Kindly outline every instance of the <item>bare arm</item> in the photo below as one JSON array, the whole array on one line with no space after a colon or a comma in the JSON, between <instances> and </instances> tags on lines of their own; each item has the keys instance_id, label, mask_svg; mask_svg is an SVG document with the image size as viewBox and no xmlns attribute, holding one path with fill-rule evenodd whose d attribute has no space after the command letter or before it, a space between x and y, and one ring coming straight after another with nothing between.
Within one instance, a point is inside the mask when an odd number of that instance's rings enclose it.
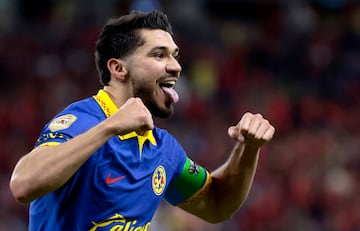
<instances>
[{"instance_id":1,"label":"bare arm","mask_svg":"<svg viewBox=\"0 0 360 231\"><path fill-rule=\"evenodd\" d=\"M36 148L21 158L15 167L10 182L10 188L14 196L19 202L26 203L57 189L66 183L88 158L109 139L115 135L121 135L135 130L139 132L153 129L153 121L150 113L143 104L140 99L131 98L112 116L86 132L64 143L54 146L46 146Z\"/></svg>"},{"instance_id":2,"label":"bare arm","mask_svg":"<svg viewBox=\"0 0 360 231\"><path fill-rule=\"evenodd\" d=\"M211 174L212 178L212 182L208 190L203 193L200 197L188 204L182 205L181 208L211 223L215 223L224 221L228 219L239 209L246 199L249 193L254 177L259 156L260 146L272 139L275 129L261 115L257 114L246 113L237 125L229 128L228 132L230 137L237 141L228 160Z\"/></svg>"}]
</instances>

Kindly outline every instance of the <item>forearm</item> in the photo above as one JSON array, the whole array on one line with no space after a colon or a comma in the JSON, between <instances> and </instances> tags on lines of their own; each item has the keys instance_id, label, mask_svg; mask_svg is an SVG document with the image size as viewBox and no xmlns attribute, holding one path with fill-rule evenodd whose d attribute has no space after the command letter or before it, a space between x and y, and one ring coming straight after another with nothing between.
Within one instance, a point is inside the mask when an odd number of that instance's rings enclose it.
<instances>
[{"instance_id":1,"label":"forearm","mask_svg":"<svg viewBox=\"0 0 360 231\"><path fill-rule=\"evenodd\" d=\"M36 148L20 160L16 166L13 172L10 183L10 187L14 195L20 202L27 203L34 199L46 194L57 189L70 179L73 175L88 158L102 145L110 138L113 136L109 131L105 124L103 123L76 137L64 143L55 146L47 147L40 147Z\"/></svg>"},{"instance_id":2,"label":"forearm","mask_svg":"<svg viewBox=\"0 0 360 231\"><path fill-rule=\"evenodd\" d=\"M212 190L217 211L225 217L231 217L233 213L239 209L246 199L249 193L255 175L259 154L259 148L254 147L241 143L235 144L235 147L227 162L226 162L212 173Z\"/></svg>"},{"instance_id":3,"label":"forearm","mask_svg":"<svg viewBox=\"0 0 360 231\"><path fill-rule=\"evenodd\" d=\"M208 188L200 197L188 204L180 206L185 210L209 222L216 223L224 221L228 219L239 209L246 199L248 195L253 182L254 177L259 157L260 147L265 143L271 140L276 129L265 119L259 114L248 113L245 113L237 125L229 127L228 132L230 137L237 142L228 160L211 174L212 181Z\"/></svg>"},{"instance_id":4,"label":"forearm","mask_svg":"<svg viewBox=\"0 0 360 231\"><path fill-rule=\"evenodd\" d=\"M242 144L236 144L228 160L211 174L212 178L212 181L208 189L202 193L200 197L190 203L183 204L179 207L211 223L218 223L229 219L241 206L247 197L251 187L253 180L257 164L259 153L259 149L257 148L246 147Z\"/></svg>"}]
</instances>

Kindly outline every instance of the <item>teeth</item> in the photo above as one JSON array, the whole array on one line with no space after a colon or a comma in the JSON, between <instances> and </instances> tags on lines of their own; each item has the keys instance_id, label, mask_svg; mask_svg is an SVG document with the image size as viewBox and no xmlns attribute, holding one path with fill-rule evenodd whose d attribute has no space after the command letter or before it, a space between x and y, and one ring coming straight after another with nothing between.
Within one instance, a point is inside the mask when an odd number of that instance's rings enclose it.
<instances>
[{"instance_id":1,"label":"teeth","mask_svg":"<svg viewBox=\"0 0 360 231\"><path fill-rule=\"evenodd\" d=\"M162 81L161 86L168 87L169 87L169 88L174 86L176 82L177 81L166 81L164 82L163 83Z\"/></svg>"}]
</instances>

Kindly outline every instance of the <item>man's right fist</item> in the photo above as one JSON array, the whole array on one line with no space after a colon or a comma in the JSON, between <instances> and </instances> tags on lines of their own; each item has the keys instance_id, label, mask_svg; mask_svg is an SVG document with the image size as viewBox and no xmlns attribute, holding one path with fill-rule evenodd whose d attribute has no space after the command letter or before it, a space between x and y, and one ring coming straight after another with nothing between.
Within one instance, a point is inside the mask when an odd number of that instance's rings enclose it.
<instances>
[{"instance_id":1,"label":"man's right fist","mask_svg":"<svg viewBox=\"0 0 360 231\"><path fill-rule=\"evenodd\" d=\"M146 131L154 129L154 124L153 119L151 114L144 104L140 98L133 98L128 99L118 110L115 114L108 118L115 131L116 135L123 135L133 131L137 132L137 134L142 135Z\"/></svg>"}]
</instances>

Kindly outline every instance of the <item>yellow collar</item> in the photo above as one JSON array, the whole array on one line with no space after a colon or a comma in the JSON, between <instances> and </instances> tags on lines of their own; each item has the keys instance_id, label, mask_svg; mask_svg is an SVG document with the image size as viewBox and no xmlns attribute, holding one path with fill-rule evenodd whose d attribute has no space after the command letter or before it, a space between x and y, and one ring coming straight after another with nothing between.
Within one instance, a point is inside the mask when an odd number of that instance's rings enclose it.
<instances>
[{"instance_id":1,"label":"yellow collar","mask_svg":"<svg viewBox=\"0 0 360 231\"><path fill-rule=\"evenodd\" d=\"M109 117L115 113L118 109L114 102L111 99L107 92L102 89L100 89L97 94L97 95L94 96L94 98L97 102L103 111L107 118L108 117ZM124 135L119 135L120 140L124 140L136 137L138 140L140 154L140 158L141 160L143 146L147 139L149 142L155 146L157 146L157 144L154 136L152 130L147 130L143 135L139 135L134 131Z\"/></svg>"}]
</instances>

